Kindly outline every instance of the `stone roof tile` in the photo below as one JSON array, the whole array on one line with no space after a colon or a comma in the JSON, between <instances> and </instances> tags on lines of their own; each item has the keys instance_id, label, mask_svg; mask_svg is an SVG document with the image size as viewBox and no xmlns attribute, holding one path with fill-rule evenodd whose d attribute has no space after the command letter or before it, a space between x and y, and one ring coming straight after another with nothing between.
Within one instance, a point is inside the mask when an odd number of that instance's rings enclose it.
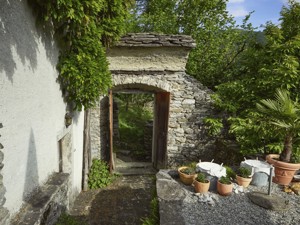
<instances>
[{"instance_id":1,"label":"stone roof tile","mask_svg":"<svg viewBox=\"0 0 300 225\"><path fill-rule=\"evenodd\" d=\"M196 47L196 44L192 37L187 35L171 35L152 33L128 33L120 39L116 46L123 47L158 47L162 46L167 47L173 46L182 47L192 48Z\"/></svg>"}]
</instances>

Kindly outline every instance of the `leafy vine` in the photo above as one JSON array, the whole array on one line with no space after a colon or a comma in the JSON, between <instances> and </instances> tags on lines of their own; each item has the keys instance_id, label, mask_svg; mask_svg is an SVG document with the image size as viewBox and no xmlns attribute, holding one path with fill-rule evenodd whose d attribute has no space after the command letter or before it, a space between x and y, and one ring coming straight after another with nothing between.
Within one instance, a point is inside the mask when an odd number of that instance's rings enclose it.
<instances>
[{"instance_id":1,"label":"leafy vine","mask_svg":"<svg viewBox=\"0 0 300 225\"><path fill-rule=\"evenodd\" d=\"M87 1L77 0L28 0L37 14L38 21L50 24L64 46L61 51L57 67L59 72L59 79L66 101L75 105L74 109L81 110L83 106L86 109L92 107L98 99L100 94L106 93L111 84L111 76L105 54L105 49L115 42L125 31L125 22L129 13L128 9L132 0L91 0Z\"/></svg>"}]
</instances>

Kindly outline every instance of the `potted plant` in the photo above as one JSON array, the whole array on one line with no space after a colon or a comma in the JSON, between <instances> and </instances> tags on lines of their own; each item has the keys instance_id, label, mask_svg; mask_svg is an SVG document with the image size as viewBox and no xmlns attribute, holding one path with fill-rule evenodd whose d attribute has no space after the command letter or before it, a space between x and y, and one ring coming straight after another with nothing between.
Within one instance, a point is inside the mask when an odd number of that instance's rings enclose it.
<instances>
[{"instance_id":1,"label":"potted plant","mask_svg":"<svg viewBox=\"0 0 300 225\"><path fill-rule=\"evenodd\" d=\"M193 183L194 187L196 193L207 193L209 189L210 185L210 181L207 179L206 178L205 174L200 172L195 179Z\"/></svg>"},{"instance_id":2,"label":"potted plant","mask_svg":"<svg viewBox=\"0 0 300 225\"><path fill-rule=\"evenodd\" d=\"M195 168L191 166L181 166L183 167L179 167L178 170L179 175L180 179L183 183L187 185L191 185L196 177L197 175L195 171Z\"/></svg>"},{"instance_id":3,"label":"potted plant","mask_svg":"<svg viewBox=\"0 0 300 225\"><path fill-rule=\"evenodd\" d=\"M220 195L226 196L231 194L233 189L233 184L230 179L229 177L223 176L218 180L217 185L217 190Z\"/></svg>"},{"instance_id":4,"label":"potted plant","mask_svg":"<svg viewBox=\"0 0 300 225\"><path fill-rule=\"evenodd\" d=\"M252 179L251 174L251 170L245 167L240 167L237 172L236 177L236 178L238 185L245 187L245 188L248 187Z\"/></svg>"},{"instance_id":5,"label":"potted plant","mask_svg":"<svg viewBox=\"0 0 300 225\"><path fill-rule=\"evenodd\" d=\"M266 157L267 162L271 164L275 167L275 176L273 182L284 185L288 185L291 181L294 175L295 171L300 168L300 163L291 163L292 147L294 139L297 137L300 130L300 105L298 100L291 100L290 94L287 90L277 89L276 91L275 100L268 99L262 100L257 106L258 110L262 113L266 115L267 120L272 124L278 133L284 135L283 149L280 155L278 154L271 154Z\"/></svg>"}]
</instances>

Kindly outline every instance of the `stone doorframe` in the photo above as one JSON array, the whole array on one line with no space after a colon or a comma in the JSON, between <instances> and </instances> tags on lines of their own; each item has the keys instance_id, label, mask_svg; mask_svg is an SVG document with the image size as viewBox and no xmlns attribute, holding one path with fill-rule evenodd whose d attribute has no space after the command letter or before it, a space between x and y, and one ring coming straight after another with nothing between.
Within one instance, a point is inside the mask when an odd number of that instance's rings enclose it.
<instances>
[{"instance_id":1,"label":"stone doorframe","mask_svg":"<svg viewBox=\"0 0 300 225\"><path fill-rule=\"evenodd\" d=\"M158 84L154 84L155 81L152 82L154 86L151 86L140 81L142 83L135 83L130 81L127 81L131 83L122 84L118 84L117 79L115 74L113 77L115 82L115 86L111 89L113 93L117 93L120 91L125 91L129 92L132 91L136 91L150 93L154 94L154 108L153 127L152 142L152 146L151 155L152 153L151 161L154 167L158 169L161 168L165 168L167 165L167 154L168 132L169 109L170 107L170 92L168 92L168 86L159 81ZM161 89L165 87L167 89Z\"/></svg>"},{"instance_id":2,"label":"stone doorframe","mask_svg":"<svg viewBox=\"0 0 300 225\"><path fill-rule=\"evenodd\" d=\"M169 97L168 109L169 121L162 120L166 127L167 133L166 153L161 158L162 164L156 167L173 167L186 163L190 161L210 159L214 149L214 141L206 135L203 120L206 116L211 116L213 112L212 107L212 101L210 97L211 91L185 72L186 63L189 52L196 45L191 37L184 35L174 35L140 34L129 34L123 37L117 45L107 51L107 57L112 75L113 84L112 89L113 91L136 88L143 91L149 91L155 93L168 93ZM101 96L97 106L91 110L91 152L92 158L97 158L108 159L104 152L108 152L108 122L107 118L108 112L107 107L108 97ZM157 150L155 146L153 152Z\"/></svg>"}]
</instances>

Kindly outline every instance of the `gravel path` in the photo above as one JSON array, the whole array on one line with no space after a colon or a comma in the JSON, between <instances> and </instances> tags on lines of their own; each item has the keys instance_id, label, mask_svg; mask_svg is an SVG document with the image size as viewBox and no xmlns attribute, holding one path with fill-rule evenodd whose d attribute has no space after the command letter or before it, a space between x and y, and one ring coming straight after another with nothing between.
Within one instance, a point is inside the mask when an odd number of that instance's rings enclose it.
<instances>
[{"instance_id":1,"label":"gravel path","mask_svg":"<svg viewBox=\"0 0 300 225\"><path fill-rule=\"evenodd\" d=\"M300 225L300 196L284 193L279 185L273 184L272 187L272 194L276 194L282 197L289 202L290 210L279 212L268 210L256 205L251 202L245 193L234 193L230 196L224 197L211 192L207 195L214 201L210 201L211 205L204 201L205 198L195 195L193 188L183 185L180 181L168 178L166 174L161 175L161 171L159 175L157 175L157 187L159 188L158 192L160 203L160 209L161 225L214 225L218 224L227 225ZM260 188L251 186L246 189L248 191L259 191L267 193L267 187ZM172 194L172 190L176 192L175 196L170 197ZM167 186L169 184L169 191Z\"/></svg>"}]
</instances>

